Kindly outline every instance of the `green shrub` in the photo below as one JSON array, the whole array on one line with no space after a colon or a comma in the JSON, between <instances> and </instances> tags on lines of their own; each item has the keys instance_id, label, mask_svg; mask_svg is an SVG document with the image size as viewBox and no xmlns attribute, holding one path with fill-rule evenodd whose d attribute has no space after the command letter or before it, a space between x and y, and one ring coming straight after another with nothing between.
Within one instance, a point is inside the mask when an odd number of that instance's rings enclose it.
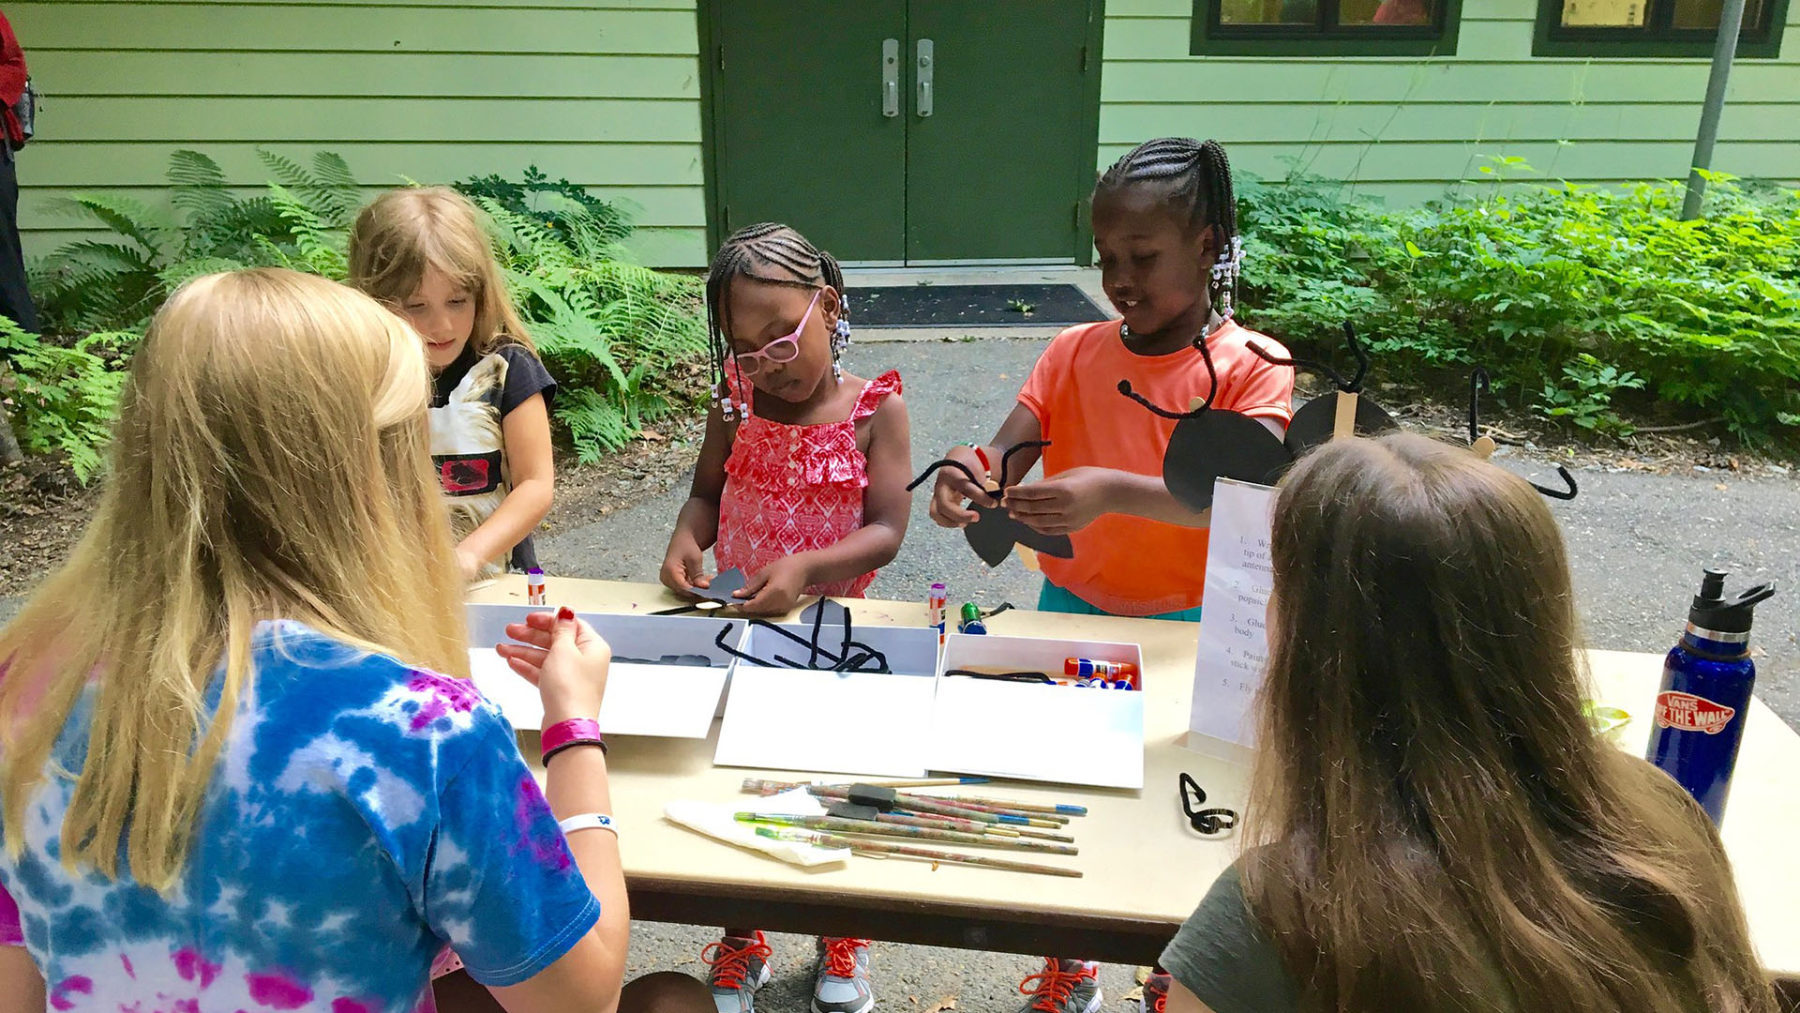
<instances>
[{"instance_id":1,"label":"green shrub","mask_svg":"<svg viewBox=\"0 0 1800 1013\"><path fill-rule=\"evenodd\" d=\"M1533 184L1469 188L1421 208L1392 210L1344 197L1341 185L1298 174L1276 185L1250 180L1240 187L1246 254L1243 301L1247 321L1301 347L1330 344L1341 320L1352 319L1370 338L1383 377L1427 379L1444 367L1486 366L1498 389L1556 419L1601 432L1625 433L1615 395L1639 411L1656 407L1691 418L1720 417L1743 440L1792 439L1800 416L1800 192L1711 175L1704 218L1678 221L1682 183L1653 181L1623 188ZM1489 168L1496 177L1523 171L1516 159Z\"/></svg>"},{"instance_id":2,"label":"green shrub","mask_svg":"<svg viewBox=\"0 0 1800 1013\"><path fill-rule=\"evenodd\" d=\"M253 266L282 266L342 281L347 275L346 232L364 197L347 165L338 155L320 151L308 166L259 150L272 179L262 194L233 195L218 164L201 153L183 150L171 157L169 210L108 194L81 194L61 202L65 212L111 231L107 239L72 242L32 265L29 278L48 333L71 340L41 340L17 331L0 335L0 360L11 367L16 431L26 451L63 451L84 481L94 471L123 373L118 372L157 307L179 284L202 274ZM706 346L697 281L632 264L620 244L631 227L621 210L564 181L550 182L533 167L517 185L493 176L467 182L488 214L519 310L562 388L554 417L567 428L581 460L590 461L634 437L643 423L698 398L699 391L683 385L684 363L700 361Z\"/></svg>"},{"instance_id":3,"label":"green shrub","mask_svg":"<svg viewBox=\"0 0 1800 1013\"><path fill-rule=\"evenodd\" d=\"M118 366L120 346L134 336L115 333L95 333L83 338L70 347L60 347L21 330L11 319L0 315L0 396L22 449L30 454L59 453L65 455L78 479L84 484L102 465L102 448L107 439L125 374Z\"/></svg>"}]
</instances>

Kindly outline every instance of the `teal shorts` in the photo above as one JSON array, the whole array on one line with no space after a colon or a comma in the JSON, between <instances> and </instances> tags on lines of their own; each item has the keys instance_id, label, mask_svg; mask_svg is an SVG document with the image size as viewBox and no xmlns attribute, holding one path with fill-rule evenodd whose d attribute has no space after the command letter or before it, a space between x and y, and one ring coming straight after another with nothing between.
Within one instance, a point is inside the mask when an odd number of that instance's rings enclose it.
<instances>
[{"instance_id":1,"label":"teal shorts","mask_svg":"<svg viewBox=\"0 0 1800 1013\"><path fill-rule=\"evenodd\" d=\"M1099 608L1045 579L1037 605L1037 611L1085 615L1118 615ZM1147 616L1133 617L1186 622L1200 622L1202 607L1187 609Z\"/></svg>"}]
</instances>

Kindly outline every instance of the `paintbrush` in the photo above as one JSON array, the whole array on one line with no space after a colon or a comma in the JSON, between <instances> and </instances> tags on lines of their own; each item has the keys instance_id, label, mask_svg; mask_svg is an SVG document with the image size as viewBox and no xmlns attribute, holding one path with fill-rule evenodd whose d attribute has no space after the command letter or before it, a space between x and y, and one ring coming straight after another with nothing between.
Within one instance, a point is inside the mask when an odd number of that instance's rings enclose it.
<instances>
[{"instance_id":1,"label":"paintbrush","mask_svg":"<svg viewBox=\"0 0 1800 1013\"><path fill-rule=\"evenodd\" d=\"M997 811L1011 811L1062 816L1087 816L1088 810L1085 806L1059 803L1045 804L1001 800L957 795L949 796L938 796L934 795L929 797L939 801L989 807ZM910 793L903 793L910 797Z\"/></svg>"},{"instance_id":2,"label":"paintbrush","mask_svg":"<svg viewBox=\"0 0 1800 1013\"><path fill-rule=\"evenodd\" d=\"M894 837L1052 854L1074 855L1079 852L1075 845L997 837L946 830L930 829L824 816L798 816L787 814L741 812L734 814L738 822L760 823L850 834L885 837Z\"/></svg>"},{"instance_id":3,"label":"paintbrush","mask_svg":"<svg viewBox=\"0 0 1800 1013\"><path fill-rule=\"evenodd\" d=\"M955 777L861 782L887 788L942 787L990 783L990 779L983 777ZM742 782L742 791L766 796L800 788L819 786L812 782L784 782L764 779L748 778ZM848 784L824 785L824 786L846 788Z\"/></svg>"},{"instance_id":4,"label":"paintbrush","mask_svg":"<svg viewBox=\"0 0 1800 1013\"><path fill-rule=\"evenodd\" d=\"M755 829L758 835L773 839L807 843L815 846L839 850L848 849L852 854L879 857L904 856L944 863L961 864L1014 871L1074 878L1082 877L1083 871L1052 866L892 844L853 840L835 835L761 825Z\"/></svg>"},{"instance_id":5,"label":"paintbrush","mask_svg":"<svg viewBox=\"0 0 1800 1013\"><path fill-rule=\"evenodd\" d=\"M1001 823L1017 826L1031 826L1061 830L1067 818L1046 817L1038 818L1023 814L1001 813L940 802L930 796L906 794L893 792L892 797L880 803L882 808L896 807L912 812L990 823ZM870 786L860 783L851 788L811 785L805 789L816 797L857 801L853 790Z\"/></svg>"}]
</instances>

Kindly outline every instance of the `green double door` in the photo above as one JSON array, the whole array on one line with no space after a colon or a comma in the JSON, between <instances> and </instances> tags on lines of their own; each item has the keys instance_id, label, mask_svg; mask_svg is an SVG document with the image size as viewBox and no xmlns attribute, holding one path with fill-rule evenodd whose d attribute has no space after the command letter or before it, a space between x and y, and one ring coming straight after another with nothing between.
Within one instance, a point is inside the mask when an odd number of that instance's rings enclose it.
<instances>
[{"instance_id":1,"label":"green double door","mask_svg":"<svg viewBox=\"0 0 1800 1013\"><path fill-rule=\"evenodd\" d=\"M843 261L884 264L989 261L1086 262L1089 246L1082 207L1095 165L1101 0L712 0L701 9L708 22L715 208L715 224L725 232L765 219L788 222Z\"/></svg>"}]
</instances>

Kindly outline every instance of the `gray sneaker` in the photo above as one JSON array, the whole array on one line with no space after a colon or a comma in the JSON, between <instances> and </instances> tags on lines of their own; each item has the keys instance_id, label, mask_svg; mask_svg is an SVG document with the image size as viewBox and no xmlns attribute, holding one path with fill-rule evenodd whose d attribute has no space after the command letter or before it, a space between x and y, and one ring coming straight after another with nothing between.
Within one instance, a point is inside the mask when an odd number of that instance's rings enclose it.
<instances>
[{"instance_id":1,"label":"gray sneaker","mask_svg":"<svg viewBox=\"0 0 1800 1013\"><path fill-rule=\"evenodd\" d=\"M754 994L771 980L772 974L768 962L772 952L762 932L757 931L752 938L727 936L707 946L702 952L701 959L710 966L709 983L717 1013L755 1013Z\"/></svg>"},{"instance_id":2,"label":"gray sneaker","mask_svg":"<svg viewBox=\"0 0 1800 1013\"><path fill-rule=\"evenodd\" d=\"M868 978L870 939L821 937L819 941L819 965L811 1007L813 1013L869 1013L875 1002Z\"/></svg>"},{"instance_id":3,"label":"gray sneaker","mask_svg":"<svg viewBox=\"0 0 1800 1013\"><path fill-rule=\"evenodd\" d=\"M1098 963L1068 958L1046 958L1043 970L1024 979L1018 991L1032 998L1021 1007L1019 1013L1096 1013L1102 1006L1103 998L1098 978Z\"/></svg>"}]
</instances>

